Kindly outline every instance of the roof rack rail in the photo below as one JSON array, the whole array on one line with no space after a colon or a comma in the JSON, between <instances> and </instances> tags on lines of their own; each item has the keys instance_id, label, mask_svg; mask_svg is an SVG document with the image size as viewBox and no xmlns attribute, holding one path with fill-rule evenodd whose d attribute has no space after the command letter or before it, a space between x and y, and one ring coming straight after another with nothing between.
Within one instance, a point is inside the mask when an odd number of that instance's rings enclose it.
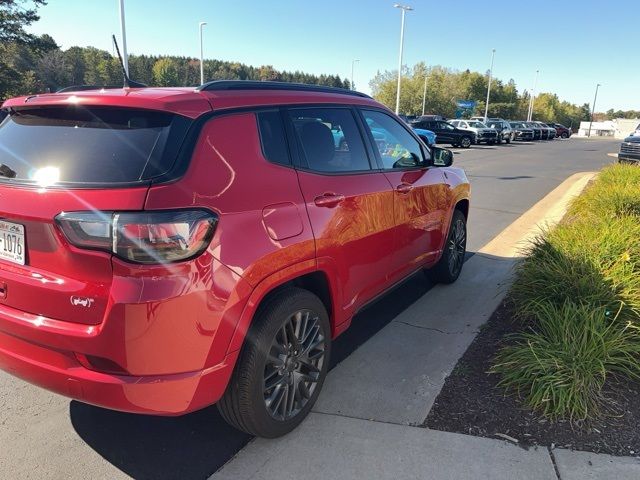
<instances>
[{"instance_id":1,"label":"roof rack rail","mask_svg":"<svg viewBox=\"0 0 640 480\"><path fill-rule=\"evenodd\" d=\"M231 80L216 80L201 85L196 88L197 91L254 90L277 90L300 91L328 93L348 95L356 96L366 98L372 97L360 92L335 87L310 84L295 83L272 81Z\"/></svg>"},{"instance_id":2,"label":"roof rack rail","mask_svg":"<svg viewBox=\"0 0 640 480\"><path fill-rule=\"evenodd\" d=\"M114 89L122 89L122 86L104 85L103 86L97 85L74 85L76 86L71 86L60 89L54 93L65 93L83 91L91 90Z\"/></svg>"}]
</instances>

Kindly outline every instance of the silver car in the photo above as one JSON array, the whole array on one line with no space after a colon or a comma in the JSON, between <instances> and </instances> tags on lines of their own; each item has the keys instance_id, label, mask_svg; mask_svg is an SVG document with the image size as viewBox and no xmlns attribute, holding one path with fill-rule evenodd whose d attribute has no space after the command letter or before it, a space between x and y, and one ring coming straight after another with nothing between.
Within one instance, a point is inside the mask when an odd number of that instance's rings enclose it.
<instances>
[{"instance_id":1,"label":"silver car","mask_svg":"<svg viewBox=\"0 0 640 480\"><path fill-rule=\"evenodd\" d=\"M477 120L450 120L449 123L460 129L469 131L474 133L474 143L478 144L481 143L485 143L491 145L495 144L497 140L497 134L496 130L488 127L482 122Z\"/></svg>"}]
</instances>

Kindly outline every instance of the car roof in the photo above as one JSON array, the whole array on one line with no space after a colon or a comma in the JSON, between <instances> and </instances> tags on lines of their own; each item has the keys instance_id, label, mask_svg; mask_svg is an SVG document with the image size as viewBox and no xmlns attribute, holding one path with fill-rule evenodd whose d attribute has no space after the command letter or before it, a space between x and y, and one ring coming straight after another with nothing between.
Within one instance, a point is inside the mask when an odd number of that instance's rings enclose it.
<instances>
[{"instance_id":1,"label":"car roof","mask_svg":"<svg viewBox=\"0 0 640 480\"><path fill-rule=\"evenodd\" d=\"M199 88L189 87L105 88L84 90L80 87L71 91L26 96L10 99L4 102L2 108L28 108L42 106L86 105L95 106L108 106L160 110L195 118L207 112L233 108L256 107L275 105L332 103L333 104L355 104L386 108L366 95L330 87L290 85L278 82L264 82L265 86L261 87L259 82L223 81L220 88L201 88L218 82L212 82Z\"/></svg>"}]
</instances>

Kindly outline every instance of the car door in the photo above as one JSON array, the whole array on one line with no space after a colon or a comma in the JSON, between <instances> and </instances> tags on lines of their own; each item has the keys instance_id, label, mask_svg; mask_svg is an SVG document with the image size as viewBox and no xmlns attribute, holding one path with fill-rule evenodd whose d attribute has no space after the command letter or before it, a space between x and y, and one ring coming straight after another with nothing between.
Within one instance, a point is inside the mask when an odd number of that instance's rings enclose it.
<instances>
[{"instance_id":1,"label":"car door","mask_svg":"<svg viewBox=\"0 0 640 480\"><path fill-rule=\"evenodd\" d=\"M330 268L337 279L338 304L342 311L341 318L347 318L360 306L384 289L394 245L393 193L388 180L379 170L371 168L375 162L370 146L363 141L362 132L364 128L351 107L288 108L285 115L296 158L298 178L315 239L315 245L318 264ZM383 142L382 132L375 132L375 142ZM340 131L340 138L337 142L334 133Z\"/></svg>"},{"instance_id":2,"label":"car door","mask_svg":"<svg viewBox=\"0 0 640 480\"><path fill-rule=\"evenodd\" d=\"M428 151L415 136L390 114L382 111L362 108L361 113L370 131L370 139L372 139L371 131L376 130L385 134L386 145L376 144L376 156L379 166L393 187L394 218L395 222L394 248L389 279L392 282L436 258L442 241L446 213L449 203L449 190L446 184L441 170L431 165Z\"/></svg>"},{"instance_id":3,"label":"car door","mask_svg":"<svg viewBox=\"0 0 640 480\"><path fill-rule=\"evenodd\" d=\"M436 122L438 130L438 135L439 143L457 143L458 139L456 138L455 131L455 127L446 122L442 121Z\"/></svg>"}]
</instances>

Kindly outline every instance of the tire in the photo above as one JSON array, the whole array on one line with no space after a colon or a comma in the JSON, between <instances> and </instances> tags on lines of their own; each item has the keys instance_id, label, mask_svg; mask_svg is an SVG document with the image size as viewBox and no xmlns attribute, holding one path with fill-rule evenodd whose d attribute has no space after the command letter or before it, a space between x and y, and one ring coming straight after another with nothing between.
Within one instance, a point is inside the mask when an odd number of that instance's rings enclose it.
<instances>
[{"instance_id":1,"label":"tire","mask_svg":"<svg viewBox=\"0 0 640 480\"><path fill-rule=\"evenodd\" d=\"M569 136L567 132L563 132L561 135L562 140L563 139L567 139Z\"/></svg>"},{"instance_id":2,"label":"tire","mask_svg":"<svg viewBox=\"0 0 640 480\"><path fill-rule=\"evenodd\" d=\"M439 283L450 284L456 281L459 276L463 266L466 252L466 241L467 237L466 224L466 219L464 215L461 211L456 209L453 214L443 253L439 261L431 269L427 270L427 274L432 281Z\"/></svg>"},{"instance_id":3,"label":"tire","mask_svg":"<svg viewBox=\"0 0 640 480\"><path fill-rule=\"evenodd\" d=\"M494 145L496 142L493 140L489 141L486 143L489 145Z\"/></svg>"},{"instance_id":4,"label":"tire","mask_svg":"<svg viewBox=\"0 0 640 480\"><path fill-rule=\"evenodd\" d=\"M461 138L460 142L460 146L465 149L470 147L472 143L472 141L471 137L465 136Z\"/></svg>"},{"instance_id":5,"label":"tire","mask_svg":"<svg viewBox=\"0 0 640 480\"><path fill-rule=\"evenodd\" d=\"M268 438L274 438L287 434L300 424L308 414L318 397L328 370L331 346L330 324L325 307L319 298L306 290L298 288L289 288L275 294L258 311L248 334L226 391L217 405L222 416L232 426L251 435ZM297 337L295 331L302 332Z\"/></svg>"},{"instance_id":6,"label":"tire","mask_svg":"<svg viewBox=\"0 0 640 480\"><path fill-rule=\"evenodd\" d=\"M505 140L507 144L510 144L512 139L511 140L511 136L510 134L506 140Z\"/></svg>"},{"instance_id":7,"label":"tire","mask_svg":"<svg viewBox=\"0 0 640 480\"><path fill-rule=\"evenodd\" d=\"M500 134L497 139L497 143L499 146L502 142L502 138Z\"/></svg>"}]
</instances>

